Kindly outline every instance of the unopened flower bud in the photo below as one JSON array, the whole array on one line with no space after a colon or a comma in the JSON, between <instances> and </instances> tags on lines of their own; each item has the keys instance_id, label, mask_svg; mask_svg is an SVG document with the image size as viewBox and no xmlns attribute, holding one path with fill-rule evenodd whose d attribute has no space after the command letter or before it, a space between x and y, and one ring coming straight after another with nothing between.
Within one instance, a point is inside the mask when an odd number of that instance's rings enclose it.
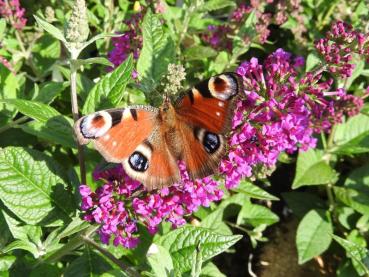
<instances>
[{"instance_id":1,"label":"unopened flower bud","mask_svg":"<svg viewBox=\"0 0 369 277\"><path fill-rule=\"evenodd\" d=\"M81 43L86 41L88 37L89 33L88 19L87 14L87 10L86 5L84 0L76 0L73 7L72 14L67 24L65 31L65 35L66 39L68 42Z\"/></svg>"}]
</instances>

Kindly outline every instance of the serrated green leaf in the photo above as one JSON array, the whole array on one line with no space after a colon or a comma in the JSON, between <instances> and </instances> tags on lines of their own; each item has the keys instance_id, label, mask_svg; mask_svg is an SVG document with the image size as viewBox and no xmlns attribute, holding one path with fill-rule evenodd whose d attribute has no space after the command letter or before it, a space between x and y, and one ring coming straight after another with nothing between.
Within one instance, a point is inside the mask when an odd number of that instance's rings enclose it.
<instances>
[{"instance_id":1,"label":"serrated green leaf","mask_svg":"<svg viewBox=\"0 0 369 277\"><path fill-rule=\"evenodd\" d=\"M359 115L349 118L345 123L337 125L335 130L334 137L334 143L336 147L332 149L334 152L342 154L349 154L362 153L369 152L369 115L360 114Z\"/></svg>"},{"instance_id":2,"label":"serrated green leaf","mask_svg":"<svg viewBox=\"0 0 369 277\"><path fill-rule=\"evenodd\" d=\"M57 39L65 43L66 43L65 37L64 36L61 30L60 30L51 24L35 15L34 16L34 17L41 28L42 28L47 32L53 36Z\"/></svg>"},{"instance_id":3,"label":"serrated green leaf","mask_svg":"<svg viewBox=\"0 0 369 277\"><path fill-rule=\"evenodd\" d=\"M88 95L88 96L83 107L83 113L88 114L93 112L97 110L115 107L117 105L118 105L124 95L124 90L127 84L131 80L131 76L133 68L133 59L131 55L123 63L113 71L104 76L92 89Z\"/></svg>"},{"instance_id":4,"label":"serrated green leaf","mask_svg":"<svg viewBox=\"0 0 369 277\"><path fill-rule=\"evenodd\" d=\"M363 274L369 275L369 251L363 247L356 244L348 240L346 240L338 236L334 235L332 235L333 239L341 245L346 251L347 256L350 257L353 263L355 268L360 276L365 275Z\"/></svg>"},{"instance_id":5,"label":"serrated green leaf","mask_svg":"<svg viewBox=\"0 0 369 277\"><path fill-rule=\"evenodd\" d=\"M205 261L217 255L230 247L243 237L239 235L227 236L218 234L214 232L204 228L190 226L186 226L170 232L158 239L157 243L161 245L167 249L172 257L175 270L182 273L190 270L194 262L193 257L193 253L199 245L202 253L202 260Z\"/></svg>"},{"instance_id":6,"label":"serrated green leaf","mask_svg":"<svg viewBox=\"0 0 369 277\"><path fill-rule=\"evenodd\" d=\"M234 189L235 191L243 193L252 198L264 200L278 200L280 199L272 195L255 185L250 182L244 180L242 181L241 181L239 185Z\"/></svg>"},{"instance_id":7,"label":"serrated green leaf","mask_svg":"<svg viewBox=\"0 0 369 277\"><path fill-rule=\"evenodd\" d=\"M18 109L20 112L34 119L44 123L49 119L55 116L59 116L60 114L58 111L51 107L45 104L38 102L28 100L20 99L2 99L4 100L0 100L0 102L5 103L9 105L11 105Z\"/></svg>"},{"instance_id":8,"label":"serrated green leaf","mask_svg":"<svg viewBox=\"0 0 369 277\"><path fill-rule=\"evenodd\" d=\"M328 165L324 159L324 152L320 150L315 149L311 149L305 152L301 150L298 156L296 170L296 174L293 183L292 188L295 189L302 186L307 185L318 185L330 183L334 183L337 178L337 173Z\"/></svg>"},{"instance_id":9,"label":"serrated green leaf","mask_svg":"<svg viewBox=\"0 0 369 277\"><path fill-rule=\"evenodd\" d=\"M175 53L174 44L171 38L165 33L163 25L158 16L149 11L145 15L142 26L143 34L143 45L137 65L138 76L142 83L142 87L146 94L152 92L166 71L169 63L173 61Z\"/></svg>"},{"instance_id":10,"label":"serrated green leaf","mask_svg":"<svg viewBox=\"0 0 369 277\"><path fill-rule=\"evenodd\" d=\"M87 276L92 277L96 276L97 277L106 272L112 269L112 268L106 260L99 255L90 249L87 245L85 248L84 254L80 257L74 260L70 264L66 269L64 273L64 277Z\"/></svg>"},{"instance_id":11,"label":"serrated green leaf","mask_svg":"<svg viewBox=\"0 0 369 277\"><path fill-rule=\"evenodd\" d=\"M29 224L50 225L60 224L60 220L69 220L69 214L74 208L70 195L65 191L66 185L65 181L61 177L63 174L60 167L50 158L44 154L34 150L15 147L8 147L0 150L0 198L4 204L10 210L20 219Z\"/></svg>"},{"instance_id":12,"label":"serrated green leaf","mask_svg":"<svg viewBox=\"0 0 369 277\"><path fill-rule=\"evenodd\" d=\"M269 209L263 206L255 204L253 204L249 201L244 204L239 213L237 219L237 224L240 225L246 225L248 224L254 226L252 227L256 227L263 224L270 225L271 225L279 221L279 217Z\"/></svg>"},{"instance_id":13,"label":"serrated green leaf","mask_svg":"<svg viewBox=\"0 0 369 277\"><path fill-rule=\"evenodd\" d=\"M154 244L152 244L149 249L147 256L148 261L152 269L155 276L159 276L168 277L174 276L174 271L172 259L168 250L160 245Z\"/></svg>"},{"instance_id":14,"label":"serrated green leaf","mask_svg":"<svg viewBox=\"0 0 369 277\"><path fill-rule=\"evenodd\" d=\"M331 236L333 231L332 225L325 214L325 210L312 210L308 212L300 222L297 229L296 239L296 243L298 252L298 261L300 265L308 261L314 257L319 255L326 251L330 245L332 240Z\"/></svg>"}]
</instances>

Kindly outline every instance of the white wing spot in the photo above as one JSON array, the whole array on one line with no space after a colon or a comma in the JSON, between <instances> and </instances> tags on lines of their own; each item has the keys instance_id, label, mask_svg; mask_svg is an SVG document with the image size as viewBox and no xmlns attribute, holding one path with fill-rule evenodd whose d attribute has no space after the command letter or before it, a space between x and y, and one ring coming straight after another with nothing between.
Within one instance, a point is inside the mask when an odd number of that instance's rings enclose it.
<instances>
[{"instance_id":1,"label":"white wing spot","mask_svg":"<svg viewBox=\"0 0 369 277\"><path fill-rule=\"evenodd\" d=\"M112 145L115 146L117 145L117 142L115 141L113 141Z\"/></svg>"},{"instance_id":2,"label":"white wing spot","mask_svg":"<svg viewBox=\"0 0 369 277\"><path fill-rule=\"evenodd\" d=\"M218 106L223 107L224 106L224 102L220 101L218 102Z\"/></svg>"},{"instance_id":3,"label":"white wing spot","mask_svg":"<svg viewBox=\"0 0 369 277\"><path fill-rule=\"evenodd\" d=\"M219 116L222 114L220 112L216 112L216 115Z\"/></svg>"},{"instance_id":4,"label":"white wing spot","mask_svg":"<svg viewBox=\"0 0 369 277\"><path fill-rule=\"evenodd\" d=\"M110 135L108 134L107 134L103 137L105 141L109 140L110 139Z\"/></svg>"}]
</instances>

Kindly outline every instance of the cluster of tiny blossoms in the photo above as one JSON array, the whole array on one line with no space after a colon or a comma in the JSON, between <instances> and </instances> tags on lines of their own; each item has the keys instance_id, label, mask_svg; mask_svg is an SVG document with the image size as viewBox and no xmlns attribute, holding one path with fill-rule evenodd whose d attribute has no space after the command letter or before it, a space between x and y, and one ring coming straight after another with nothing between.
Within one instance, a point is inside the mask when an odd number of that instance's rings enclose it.
<instances>
[{"instance_id":1,"label":"cluster of tiny blossoms","mask_svg":"<svg viewBox=\"0 0 369 277\"><path fill-rule=\"evenodd\" d=\"M25 14L25 9L21 7L19 0L0 0L0 16L5 18L6 19L12 24L14 28L18 30L22 30L26 24L27 20L24 16Z\"/></svg>"},{"instance_id":2,"label":"cluster of tiny blossoms","mask_svg":"<svg viewBox=\"0 0 369 277\"><path fill-rule=\"evenodd\" d=\"M92 223L98 223L102 227L98 230L102 242L108 244L112 238L114 245L122 245L127 248L132 248L136 246L139 241L138 234L138 223L143 224L152 235L157 231L158 226L163 220L171 222L173 229L186 223L184 217L193 213L201 206L208 207L211 202L220 200L223 195L223 191L218 188L218 183L209 177L194 181L190 180L184 164L179 162L181 177L180 183L151 192L146 191L140 183L128 177L121 166L102 171L95 169L94 176L94 180L104 180L104 185L100 187L93 193L89 187L85 185L80 185L80 192L82 196L82 205L81 207L84 212L84 219Z\"/></svg>"},{"instance_id":3,"label":"cluster of tiny blossoms","mask_svg":"<svg viewBox=\"0 0 369 277\"><path fill-rule=\"evenodd\" d=\"M143 12L139 12L132 15L132 17L124 22L128 28L128 30L124 32L122 36L116 37L112 39L113 48L108 55L109 60L113 63L115 67L118 66L127 59L130 54L133 54L133 58L137 60L138 59L143 42L141 29L140 24L142 20L143 16Z\"/></svg>"},{"instance_id":4,"label":"cluster of tiny blossoms","mask_svg":"<svg viewBox=\"0 0 369 277\"><path fill-rule=\"evenodd\" d=\"M351 62L353 58L353 54L357 54L366 56L368 62L369 60L369 35L353 29L351 25L341 21L339 21L332 25L332 26L326 37L319 40L315 43L317 51L321 54L328 65L331 72L335 73L343 77L347 77L351 76L355 66Z\"/></svg>"},{"instance_id":5,"label":"cluster of tiny blossoms","mask_svg":"<svg viewBox=\"0 0 369 277\"><path fill-rule=\"evenodd\" d=\"M223 160L221 164L221 172L225 175L227 188L232 188L238 185L241 179L258 175L258 170L264 171L275 166L279 155L283 152L291 153L299 149L306 150L311 147L315 147L316 141L312 134L329 131L333 124L342 122L343 116L352 116L357 114L363 105L363 99L352 95L347 95L342 88L332 90L333 79L323 80L321 69L299 78L295 67L302 62L292 58L291 54L280 49L268 56L262 64L255 58L241 64L237 71L243 78L245 94L237 103L232 125L233 129L229 141L230 152Z\"/></svg>"}]
</instances>

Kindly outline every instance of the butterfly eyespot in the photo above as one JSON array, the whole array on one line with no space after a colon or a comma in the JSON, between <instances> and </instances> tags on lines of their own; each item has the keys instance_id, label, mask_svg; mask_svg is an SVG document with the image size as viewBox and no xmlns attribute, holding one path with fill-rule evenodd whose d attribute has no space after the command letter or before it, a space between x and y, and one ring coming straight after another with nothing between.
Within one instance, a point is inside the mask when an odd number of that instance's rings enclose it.
<instances>
[{"instance_id":1,"label":"butterfly eyespot","mask_svg":"<svg viewBox=\"0 0 369 277\"><path fill-rule=\"evenodd\" d=\"M131 168L136 171L143 172L147 170L148 168L148 159L141 153L137 151L136 151L129 157L128 161Z\"/></svg>"},{"instance_id":2,"label":"butterfly eyespot","mask_svg":"<svg viewBox=\"0 0 369 277\"><path fill-rule=\"evenodd\" d=\"M203 144L205 148L206 151L211 154L217 151L221 145L219 136L216 134L210 132L206 132L204 135L203 140Z\"/></svg>"}]
</instances>

